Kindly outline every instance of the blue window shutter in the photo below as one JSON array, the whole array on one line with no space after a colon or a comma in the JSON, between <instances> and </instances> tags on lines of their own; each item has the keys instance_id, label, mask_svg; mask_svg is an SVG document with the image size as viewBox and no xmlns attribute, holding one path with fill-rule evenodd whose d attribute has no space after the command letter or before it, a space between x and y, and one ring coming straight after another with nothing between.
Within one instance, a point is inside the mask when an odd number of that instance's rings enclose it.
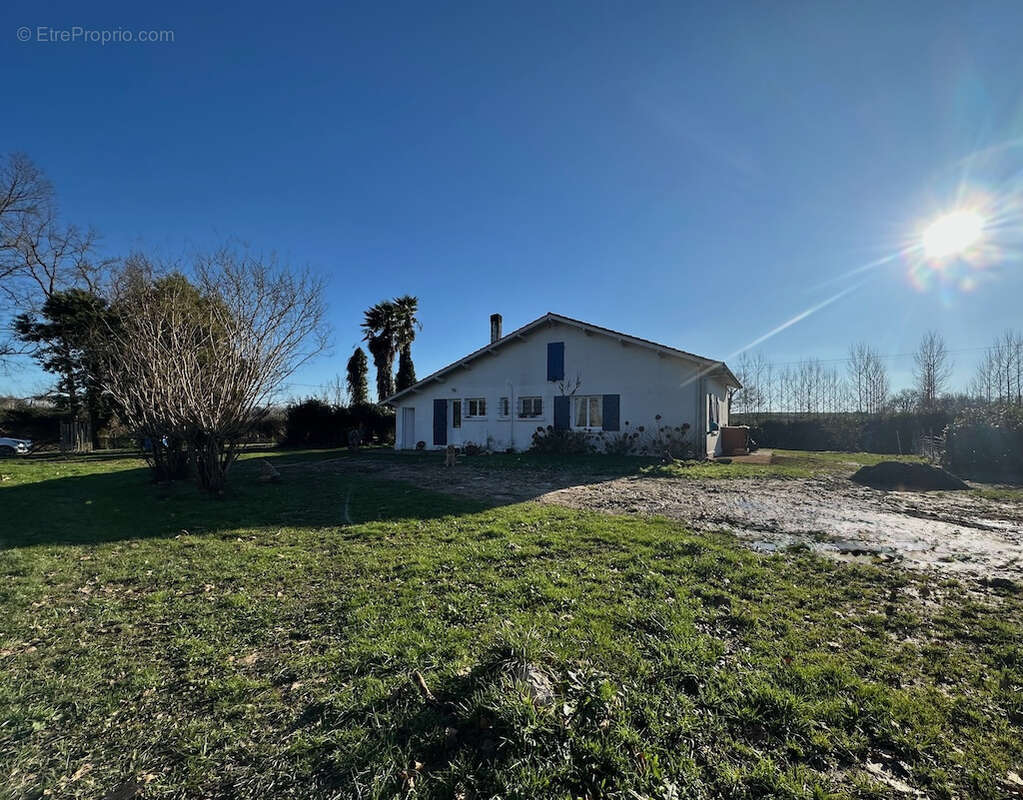
<instances>
[{"instance_id":1,"label":"blue window shutter","mask_svg":"<svg viewBox=\"0 0 1023 800\"><path fill-rule=\"evenodd\" d=\"M570 410L570 398L567 396L556 396L554 399L554 428L558 430L565 430L569 428Z\"/></svg>"},{"instance_id":2,"label":"blue window shutter","mask_svg":"<svg viewBox=\"0 0 1023 800\"><path fill-rule=\"evenodd\" d=\"M564 342L550 342L547 346L547 381L553 381L564 380L565 370L565 346Z\"/></svg>"},{"instance_id":3,"label":"blue window shutter","mask_svg":"<svg viewBox=\"0 0 1023 800\"><path fill-rule=\"evenodd\" d=\"M447 443L447 401L444 399L435 399L433 402L433 444L436 446L445 446Z\"/></svg>"},{"instance_id":4,"label":"blue window shutter","mask_svg":"<svg viewBox=\"0 0 1023 800\"><path fill-rule=\"evenodd\" d=\"M620 431L620 394L605 394L603 397L603 425L602 427L604 431Z\"/></svg>"}]
</instances>

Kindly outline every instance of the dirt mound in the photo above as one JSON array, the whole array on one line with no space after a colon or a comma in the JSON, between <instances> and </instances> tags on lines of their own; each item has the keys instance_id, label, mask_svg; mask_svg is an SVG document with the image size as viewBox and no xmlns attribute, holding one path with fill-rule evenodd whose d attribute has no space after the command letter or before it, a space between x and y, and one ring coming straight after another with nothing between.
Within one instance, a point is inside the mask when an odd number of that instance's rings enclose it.
<instances>
[{"instance_id":1,"label":"dirt mound","mask_svg":"<svg viewBox=\"0 0 1023 800\"><path fill-rule=\"evenodd\" d=\"M875 488L891 490L952 490L970 488L963 481L941 468L921 463L907 463L890 461L860 468L850 479L855 482Z\"/></svg>"}]
</instances>

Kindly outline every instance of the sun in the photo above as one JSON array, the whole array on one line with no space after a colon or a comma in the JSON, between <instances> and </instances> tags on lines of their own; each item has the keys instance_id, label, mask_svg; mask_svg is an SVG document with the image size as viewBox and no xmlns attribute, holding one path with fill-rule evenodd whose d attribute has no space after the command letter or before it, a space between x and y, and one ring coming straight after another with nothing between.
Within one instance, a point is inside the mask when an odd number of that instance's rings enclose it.
<instances>
[{"instance_id":1,"label":"sun","mask_svg":"<svg viewBox=\"0 0 1023 800\"><path fill-rule=\"evenodd\" d=\"M921 242L926 256L932 259L941 259L960 254L977 242L983 232L984 220L975 210L961 209L949 213L937 219L927 227L923 233Z\"/></svg>"}]
</instances>

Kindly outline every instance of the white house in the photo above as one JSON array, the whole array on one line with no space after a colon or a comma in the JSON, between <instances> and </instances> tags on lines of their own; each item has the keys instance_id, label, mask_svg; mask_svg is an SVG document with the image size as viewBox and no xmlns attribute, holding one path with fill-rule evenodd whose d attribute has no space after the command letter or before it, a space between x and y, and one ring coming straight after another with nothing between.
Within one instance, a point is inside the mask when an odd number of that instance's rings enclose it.
<instances>
[{"instance_id":1,"label":"white house","mask_svg":"<svg viewBox=\"0 0 1023 800\"><path fill-rule=\"evenodd\" d=\"M543 316L503 336L501 315L492 315L489 343L383 401L396 409L396 449L414 449L421 440L429 450L474 443L497 450L527 450L539 426L613 432L661 425L678 426L689 423L689 441L705 439L708 456L719 450L717 429L728 422L728 391L741 385L723 362L701 357L678 349L549 312Z\"/></svg>"}]
</instances>

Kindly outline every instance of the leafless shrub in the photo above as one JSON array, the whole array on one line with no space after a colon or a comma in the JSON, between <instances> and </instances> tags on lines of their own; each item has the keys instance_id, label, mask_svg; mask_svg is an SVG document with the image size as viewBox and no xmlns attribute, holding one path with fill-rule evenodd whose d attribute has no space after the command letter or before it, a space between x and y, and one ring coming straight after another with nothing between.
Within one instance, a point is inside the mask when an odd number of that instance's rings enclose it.
<instances>
[{"instance_id":1,"label":"leafless shrub","mask_svg":"<svg viewBox=\"0 0 1023 800\"><path fill-rule=\"evenodd\" d=\"M301 364L326 348L322 284L307 274L295 274L271 261L226 249L195 260L193 282L176 273L157 277L146 263L135 262L119 279L114 305L118 321L110 332L107 348L109 377L106 388L120 405L127 422L156 445L164 440L183 442L198 486L207 491L221 492L238 451L238 445L284 382Z\"/></svg>"}]
</instances>

